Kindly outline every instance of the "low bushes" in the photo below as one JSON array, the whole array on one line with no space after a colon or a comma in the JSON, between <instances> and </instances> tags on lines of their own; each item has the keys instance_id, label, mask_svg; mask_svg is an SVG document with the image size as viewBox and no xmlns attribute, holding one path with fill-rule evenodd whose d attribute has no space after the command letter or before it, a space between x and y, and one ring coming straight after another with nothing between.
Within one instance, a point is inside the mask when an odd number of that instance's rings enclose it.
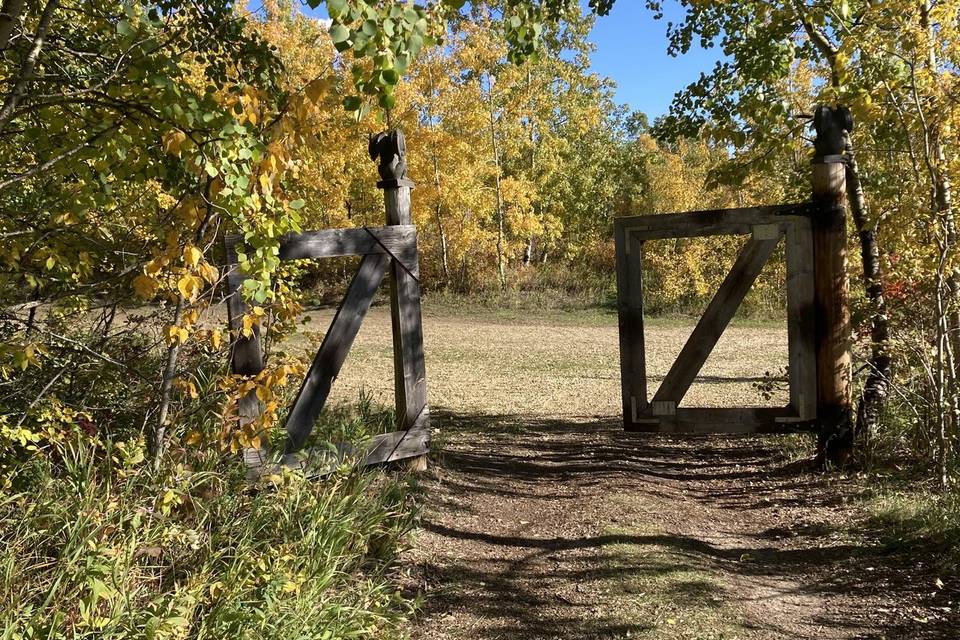
<instances>
[{"instance_id":1,"label":"low bushes","mask_svg":"<svg viewBox=\"0 0 960 640\"><path fill-rule=\"evenodd\" d=\"M174 452L158 465L144 462L139 444L73 443L61 447L56 455L36 456L7 471L0 506L0 637L5 639L38 638L285 638L399 638L412 604L397 590L393 563L412 526L414 509L408 481L383 472L359 472L346 468L322 481L310 481L293 472L282 472L254 486L246 482L241 461L211 452Z\"/></svg>"}]
</instances>

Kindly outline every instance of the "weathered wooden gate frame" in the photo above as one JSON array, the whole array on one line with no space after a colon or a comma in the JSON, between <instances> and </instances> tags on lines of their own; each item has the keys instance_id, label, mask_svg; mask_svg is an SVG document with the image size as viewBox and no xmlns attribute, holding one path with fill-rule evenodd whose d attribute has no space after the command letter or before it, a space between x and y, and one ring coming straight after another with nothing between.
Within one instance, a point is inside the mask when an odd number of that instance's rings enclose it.
<instances>
[{"instance_id":1,"label":"weathered wooden gate frame","mask_svg":"<svg viewBox=\"0 0 960 640\"><path fill-rule=\"evenodd\" d=\"M812 204L800 204L625 217L615 221L620 349L624 426L627 431L690 433L778 433L813 428L817 410L817 386L814 299L814 251L811 224ZM786 407L692 408L678 406L742 301L782 238L785 242L787 315L789 351L789 403ZM718 235L750 235L745 245L652 400L648 398L643 319L642 244L649 240L713 236Z\"/></svg>"},{"instance_id":2,"label":"weathered wooden gate frame","mask_svg":"<svg viewBox=\"0 0 960 640\"><path fill-rule=\"evenodd\" d=\"M423 345L417 240L417 228L410 224L398 224L382 227L323 230L287 235L280 240L279 257L281 261L356 256L362 256L361 262L335 315L290 410L286 423L287 436L283 462L289 466L309 466L309 457L299 454L309 436L385 275L389 274L393 329L397 431L375 436L361 455L360 464L367 465L390 462L421 456L428 452L430 432ZM245 277L238 269L236 248L241 236L227 235L226 240L229 326L235 338L231 353L231 370L240 375L257 375L263 368L258 326L247 338L240 331L242 320L248 309L240 294ZM260 403L252 391L239 402L240 423L252 421L260 414ZM252 449L244 453L248 466L258 468L266 462L269 451ZM336 464L336 460L321 462L320 472Z\"/></svg>"}]
</instances>

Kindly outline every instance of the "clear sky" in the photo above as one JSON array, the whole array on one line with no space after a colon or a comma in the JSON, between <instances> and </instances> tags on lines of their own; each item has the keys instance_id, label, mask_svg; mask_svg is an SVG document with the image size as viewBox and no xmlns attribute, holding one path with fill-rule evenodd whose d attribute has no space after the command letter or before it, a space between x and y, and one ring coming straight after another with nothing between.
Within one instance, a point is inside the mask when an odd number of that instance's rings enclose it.
<instances>
[{"instance_id":1,"label":"clear sky","mask_svg":"<svg viewBox=\"0 0 960 640\"><path fill-rule=\"evenodd\" d=\"M598 18L590 37L597 48L591 59L595 71L614 80L617 85L617 100L645 113L653 120L667 111L674 94L699 78L701 72L709 72L722 54L717 48L704 50L695 45L689 53L675 58L667 54L667 23L671 21L676 24L682 20L683 10L675 0L668 0L663 3L665 16L660 20L654 20L652 13L646 9L642 0L618 0L608 16Z\"/></svg>"},{"instance_id":2,"label":"clear sky","mask_svg":"<svg viewBox=\"0 0 960 640\"><path fill-rule=\"evenodd\" d=\"M674 94L696 80L702 72L710 71L721 55L718 49L704 50L695 45L688 54L674 58L667 54L667 22L679 23L683 18L683 10L676 0L665 0L663 4L665 16L660 20L654 20L652 13L645 8L643 0L618 0L609 16L598 18L590 37L597 48L591 59L595 71L614 80L617 85L617 100L645 113L653 120L667 111ZM308 14L326 16L325 7L312 11L304 5ZM586 0L580 0L585 8Z\"/></svg>"}]
</instances>

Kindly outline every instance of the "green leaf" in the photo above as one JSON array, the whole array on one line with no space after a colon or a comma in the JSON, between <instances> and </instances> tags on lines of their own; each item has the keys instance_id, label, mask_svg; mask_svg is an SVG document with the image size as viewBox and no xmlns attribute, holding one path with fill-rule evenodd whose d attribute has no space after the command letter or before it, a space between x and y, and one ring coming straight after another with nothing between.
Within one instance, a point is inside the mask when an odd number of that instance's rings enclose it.
<instances>
[{"instance_id":1,"label":"green leaf","mask_svg":"<svg viewBox=\"0 0 960 640\"><path fill-rule=\"evenodd\" d=\"M335 44L342 43L348 40L350 36L350 30L340 24L334 24L330 27L329 34L331 39Z\"/></svg>"},{"instance_id":2,"label":"green leaf","mask_svg":"<svg viewBox=\"0 0 960 640\"><path fill-rule=\"evenodd\" d=\"M290 202L289 207L294 210L299 210L305 206L305 201L301 199L297 199Z\"/></svg>"},{"instance_id":3,"label":"green leaf","mask_svg":"<svg viewBox=\"0 0 960 640\"><path fill-rule=\"evenodd\" d=\"M361 99L357 96L348 96L344 98L343 103L344 108L349 112L354 112L359 110L362 103Z\"/></svg>"},{"instance_id":4,"label":"green leaf","mask_svg":"<svg viewBox=\"0 0 960 640\"><path fill-rule=\"evenodd\" d=\"M390 85L394 85L398 84L400 77L399 73L393 69L386 69L381 74L385 82Z\"/></svg>"},{"instance_id":5,"label":"green leaf","mask_svg":"<svg viewBox=\"0 0 960 640\"><path fill-rule=\"evenodd\" d=\"M336 20L345 14L347 9L347 0L326 0L328 14L331 18ZM319 0L308 0L308 3L314 8L319 4Z\"/></svg>"},{"instance_id":6,"label":"green leaf","mask_svg":"<svg viewBox=\"0 0 960 640\"><path fill-rule=\"evenodd\" d=\"M385 93L380 96L379 101L380 106L385 109L393 109L396 103L396 99L394 95Z\"/></svg>"},{"instance_id":7,"label":"green leaf","mask_svg":"<svg viewBox=\"0 0 960 640\"><path fill-rule=\"evenodd\" d=\"M419 53L422 48L423 42L423 38L420 36L415 34L410 37L408 44L408 50L411 56L415 56Z\"/></svg>"}]
</instances>

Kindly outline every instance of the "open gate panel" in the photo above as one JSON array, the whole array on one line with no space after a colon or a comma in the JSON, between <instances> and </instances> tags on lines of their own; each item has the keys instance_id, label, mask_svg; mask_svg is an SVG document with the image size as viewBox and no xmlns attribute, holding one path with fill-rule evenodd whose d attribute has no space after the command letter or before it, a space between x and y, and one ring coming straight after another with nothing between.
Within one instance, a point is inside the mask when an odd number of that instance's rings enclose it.
<instances>
[{"instance_id":1,"label":"open gate panel","mask_svg":"<svg viewBox=\"0 0 960 640\"><path fill-rule=\"evenodd\" d=\"M618 218L615 223L620 349L624 426L626 430L672 433L772 433L796 431L808 427L816 417L816 390L813 252L809 204L729 209ZM784 407L747 407L737 408L683 407L679 405L767 261L781 242L785 244L789 374L789 404ZM642 263L644 241L718 235L748 235L748 240L653 397L648 397L644 330Z\"/></svg>"}]
</instances>

